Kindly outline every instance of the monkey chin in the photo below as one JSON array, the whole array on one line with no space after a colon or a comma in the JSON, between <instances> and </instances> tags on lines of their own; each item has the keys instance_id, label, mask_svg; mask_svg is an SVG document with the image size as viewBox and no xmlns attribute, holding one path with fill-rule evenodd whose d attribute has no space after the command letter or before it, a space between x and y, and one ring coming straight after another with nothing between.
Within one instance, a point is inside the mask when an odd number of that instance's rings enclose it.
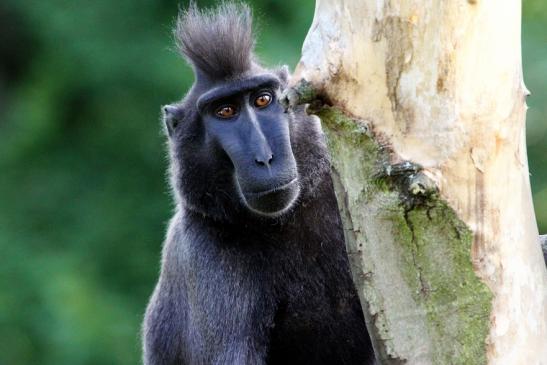
<instances>
[{"instance_id":1,"label":"monkey chin","mask_svg":"<svg viewBox=\"0 0 547 365\"><path fill-rule=\"evenodd\" d=\"M243 201L246 207L255 214L265 217L269 217L273 218L278 217L289 211L294 205L300 193L300 186L297 178L295 178L287 183L277 187L261 192L256 193L244 192L239 189Z\"/></svg>"}]
</instances>

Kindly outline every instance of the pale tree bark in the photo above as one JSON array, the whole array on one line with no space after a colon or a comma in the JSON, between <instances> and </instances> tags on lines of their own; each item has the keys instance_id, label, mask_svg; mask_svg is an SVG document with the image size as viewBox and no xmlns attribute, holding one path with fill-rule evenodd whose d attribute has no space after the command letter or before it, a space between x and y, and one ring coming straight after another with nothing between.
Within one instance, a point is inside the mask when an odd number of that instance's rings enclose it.
<instances>
[{"instance_id":1,"label":"pale tree bark","mask_svg":"<svg viewBox=\"0 0 547 365\"><path fill-rule=\"evenodd\" d=\"M346 238L354 276L377 354L382 364L547 364L547 275L539 243L530 190L524 130L527 92L522 79L520 35L520 0L468 0L442 1L424 0L317 0L313 23L303 46L303 54L293 79L294 87L286 97L290 103L308 102L315 95L326 104L313 110L321 117L332 155L333 175L346 231Z\"/></svg>"}]
</instances>

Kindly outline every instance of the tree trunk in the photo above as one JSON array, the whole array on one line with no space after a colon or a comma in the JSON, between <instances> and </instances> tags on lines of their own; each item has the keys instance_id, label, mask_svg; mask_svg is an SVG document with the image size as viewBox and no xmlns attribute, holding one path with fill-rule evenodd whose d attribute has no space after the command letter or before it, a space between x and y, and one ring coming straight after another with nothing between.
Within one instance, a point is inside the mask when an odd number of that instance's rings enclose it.
<instances>
[{"instance_id":1,"label":"tree trunk","mask_svg":"<svg viewBox=\"0 0 547 365\"><path fill-rule=\"evenodd\" d=\"M293 79L295 84L288 98L292 103L309 101L308 91L315 91L326 105L314 110L322 119L332 156L333 175L346 232L346 239L354 277L380 364L547 364L547 273L540 248L529 183L524 129L527 91L523 83L520 48L520 2L484 0L451 1L403 0L317 0L314 20L303 47L303 54Z\"/></svg>"}]
</instances>

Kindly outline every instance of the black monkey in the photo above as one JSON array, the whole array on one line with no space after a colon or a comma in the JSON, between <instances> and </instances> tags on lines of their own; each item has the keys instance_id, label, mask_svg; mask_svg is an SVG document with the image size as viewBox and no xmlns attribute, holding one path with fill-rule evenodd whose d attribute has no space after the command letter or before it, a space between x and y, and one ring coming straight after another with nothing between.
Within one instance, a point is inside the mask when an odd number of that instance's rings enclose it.
<instances>
[{"instance_id":1,"label":"black monkey","mask_svg":"<svg viewBox=\"0 0 547 365\"><path fill-rule=\"evenodd\" d=\"M164 246L160 278L147 308L143 328L144 364L149 365L202 364L372 364L374 356L358 297L351 278L340 219L329 173L330 167L325 143L318 119L307 115L302 107L286 112L277 100L289 77L286 67L267 71L254 58L250 11L247 6L224 3L214 10L201 11L192 6L180 16L175 33L180 49L195 70L195 83L181 102L163 108L168 137L171 163L171 180L176 201L176 212L170 223Z\"/></svg>"}]
</instances>

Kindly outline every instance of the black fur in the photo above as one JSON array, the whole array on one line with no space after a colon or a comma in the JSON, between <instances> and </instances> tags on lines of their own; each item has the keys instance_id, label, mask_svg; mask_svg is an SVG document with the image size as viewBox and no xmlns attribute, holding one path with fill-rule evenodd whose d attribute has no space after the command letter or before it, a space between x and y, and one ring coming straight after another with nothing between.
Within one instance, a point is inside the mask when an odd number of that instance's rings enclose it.
<instances>
[{"instance_id":1,"label":"black fur","mask_svg":"<svg viewBox=\"0 0 547 365\"><path fill-rule=\"evenodd\" d=\"M189 8L179 16L175 33L177 44L181 52L194 67L201 73L213 78L227 78L243 74L249 70L253 62L253 55L252 51L254 44L252 33L252 23L251 12L248 6L243 4L222 3L217 9L200 11L193 2Z\"/></svg>"},{"instance_id":2,"label":"black fur","mask_svg":"<svg viewBox=\"0 0 547 365\"><path fill-rule=\"evenodd\" d=\"M374 357L358 297L351 278L340 219L329 173L330 167L326 147L317 117L308 117L302 107L286 114L274 104L267 111L255 113L266 118L277 116L273 127L287 123L290 136L285 136L280 132L271 138L263 132L277 159L276 144L290 143L291 157L296 161L299 191L297 200L276 216L258 214L250 209L235 182L242 173L233 166L240 164L224 147L223 136L213 137L208 126L209 114L197 110L196 101L205 93L228 87L243 87L245 77L266 74L280 82L276 92L285 85L288 77L286 70L266 71L257 64L253 55L249 11L244 5L223 4L216 10L204 13L192 8L181 17L177 31L183 50L196 69L196 82L182 102L164 109L169 140L172 185L176 195L177 207L164 244L161 275L146 312L143 328L144 363L148 365L205 364L372 364ZM275 160L271 168L272 174L282 176L287 165ZM236 128L249 120L233 122L218 121L223 128ZM227 56L220 60L219 48ZM260 166L255 165L251 171L259 172Z\"/></svg>"}]
</instances>

